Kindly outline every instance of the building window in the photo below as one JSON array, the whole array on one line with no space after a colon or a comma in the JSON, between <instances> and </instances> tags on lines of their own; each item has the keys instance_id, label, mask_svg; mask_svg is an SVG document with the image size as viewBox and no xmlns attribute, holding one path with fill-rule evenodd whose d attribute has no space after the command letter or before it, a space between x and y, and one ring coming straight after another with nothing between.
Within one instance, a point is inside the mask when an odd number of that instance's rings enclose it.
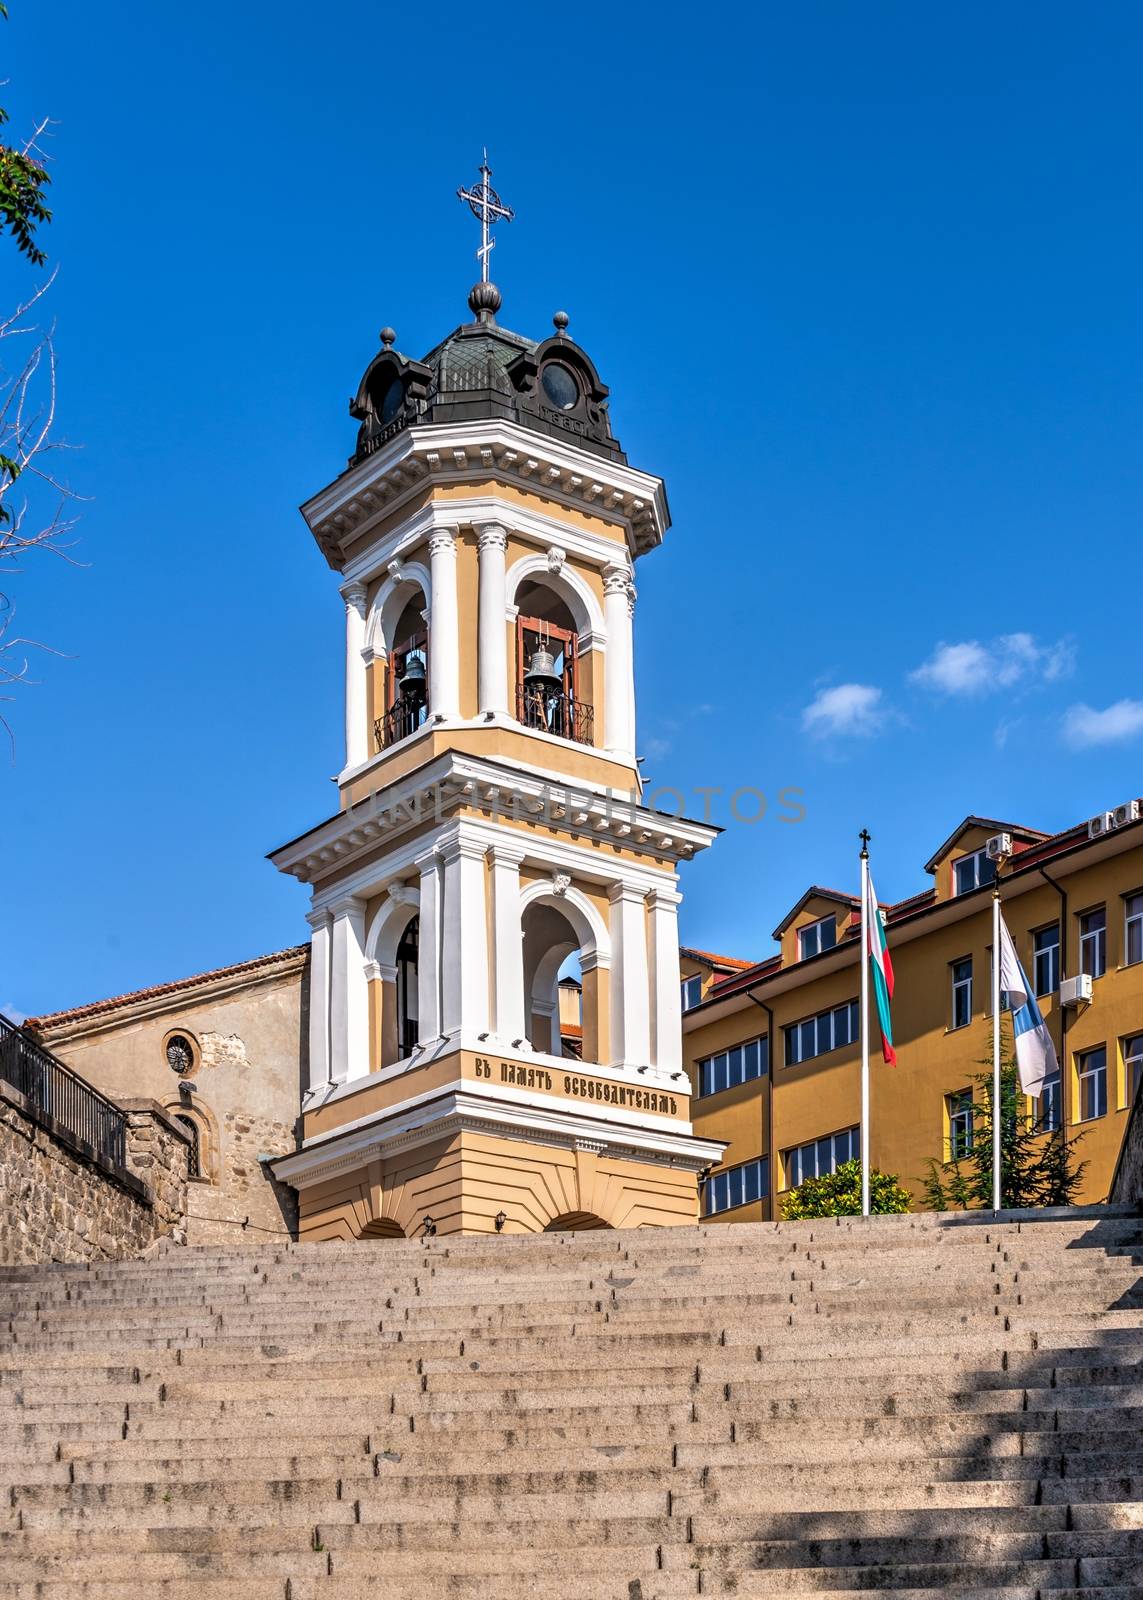
<instances>
[{"instance_id":1,"label":"building window","mask_svg":"<svg viewBox=\"0 0 1143 1600\"><path fill-rule=\"evenodd\" d=\"M995 862L987 857L986 851L982 849L956 859L953 864L954 894L958 896L993 882L996 875Z\"/></svg>"},{"instance_id":2,"label":"building window","mask_svg":"<svg viewBox=\"0 0 1143 1600\"><path fill-rule=\"evenodd\" d=\"M713 1094L765 1075L769 1067L769 1039L765 1036L698 1061L700 1097Z\"/></svg>"},{"instance_id":3,"label":"building window","mask_svg":"<svg viewBox=\"0 0 1143 1600\"><path fill-rule=\"evenodd\" d=\"M198 1056L195 1043L191 1037L184 1033L174 1032L167 1036L164 1042L164 1052L167 1065L178 1077L186 1077L192 1073L197 1064Z\"/></svg>"},{"instance_id":4,"label":"building window","mask_svg":"<svg viewBox=\"0 0 1143 1600\"><path fill-rule=\"evenodd\" d=\"M951 1028L956 1029L968 1026L972 1016L972 958L965 958L951 963L952 993L952 1013Z\"/></svg>"},{"instance_id":5,"label":"building window","mask_svg":"<svg viewBox=\"0 0 1143 1600\"><path fill-rule=\"evenodd\" d=\"M769 1196L768 1158L762 1157L710 1176L705 1183L703 1197L703 1215L710 1216L741 1206L751 1204Z\"/></svg>"},{"instance_id":6,"label":"building window","mask_svg":"<svg viewBox=\"0 0 1143 1600\"><path fill-rule=\"evenodd\" d=\"M810 924L798 930L799 959L805 959L835 947L837 942L837 930L836 917L831 915Z\"/></svg>"},{"instance_id":7,"label":"building window","mask_svg":"<svg viewBox=\"0 0 1143 1600\"><path fill-rule=\"evenodd\" d=\"M946 1097L949 1133L949 1159L955 1161L966 1157L970 1154L973 1144L973 1094L971 1089L964 1089Z\"/></svg>"},{"instance_id":8,"label":"building window","mask_svg":"<svg viewBox=\"0 0 1143 1600\"><path fill-rule=\"evenodd\" d=\"M787 1065L797 1064L856 1041L859 1036L859 1009L857 999L784 1028L785 1044L785 1060Z\"/></svg>"},{"instance_id":9,"label":"building window","mask_svg":"<svg viewBox=\"0 0 1143 1600\"><path fill-rule=\"evenodd\" d=\"M1037 1103L1038 1107L1034 1127L1036 1132L1056 1132L1061 1126L1061 1082L1058 1070L1044 1081Z\"/></svg>"},{"instance_id":10,"label":"building window","mask_svg":"<svg viewBox=\"0 0 1143 1600\"><path fill-rule=\"evenodd\" d=\"M1102 977L1106 971L1106 908L1102 906L1080 915L1080 944L1081 972L1095 978Z\"/></svg>"},{"instance_id":11,"label":"building window","mask_svg":"<svg viewBox=\"0 0 1143 1600\"><path fill-rule=\"evenodd\" d=\"M1123 1049L1125 1084L1125 1105L1131 1107L1143 1080L1143 1034L1127 1037L1123 1042Z\"/></svg>"},{"instance_id":12,"label":"building window","mask_svg":"<svg viewBox=\"0 0 1143 1600\"><path fill-rule=\"evenodd\" d=\"M1036 931L1033 936L1034 968L1034 983L1035 993L1039 998L1054 993L1059 987L1060 930L1058 923Z\"/></svg>"},{"instance_id":13,"label":"building window","mask_svg":"<svg viewBox=\"0 0 1143 1600\"><path fill-rule=\"evenodd\" d=\"M187 1154L187 1179L199 1179L203 1176L202 1165L202 1156L199 1126L191 1116L175 1112L173 1120L179 1124L190 1139Z\"/></svg>"},{"instance_id":14,"label":"building window","mask_svg":"<svg viewBox=\"0 0 1143 1600\"><path fill-rule=\"evenodd\" d=\"M702 999L702 978L700 974L690 977L684 978L681 983L682 1010L686 1012L699 1005Z\"/></svg>"},{"instance_id":15,"label":"building window","mask_svg":"<svg viewBox=\"0 0 1143 1600\"><path fill-rule=\"evenodd\" d=\"M1135 964L1143 960L1143 893L1135 893L1125 897L1125 964Z\"/></svg>"},{"instance_id":16,"label":"building window","mask_svg":"<svg viewBox=\"0 0 1143 1600\"><path fill-rule=\"evenodd\" d=\"M1100 1046L1081 1055L1077 1058L1079 1086L1080 1120L1089 1121L1103 1116L1107 1110L1107 1091L1106 1046Z\"/></svg>"},{"instance_id":17,"label":"building window","mask_svg":"<svg viewBox=\"0 0 1143 1600\"><path fill-rule=\"evenodd\" d=\"M858 1125L785 1151L783 1158L787 1188L794 1189L809 1178L828 1176L847 1160L860 1160L860 1130Z\"/></svg>"}]
</instances>

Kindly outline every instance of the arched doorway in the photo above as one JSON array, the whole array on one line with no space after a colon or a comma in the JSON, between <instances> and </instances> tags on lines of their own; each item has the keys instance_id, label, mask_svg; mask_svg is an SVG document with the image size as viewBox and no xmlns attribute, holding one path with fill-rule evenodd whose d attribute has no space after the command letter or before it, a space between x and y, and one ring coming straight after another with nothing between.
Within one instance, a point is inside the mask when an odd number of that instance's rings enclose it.
<instances>
[{"instance_id":1,"label":"arched doorway","mask_svg":"<svg viewBox=\"0 0 1143 1600\"><path fill-rule=\"evenodd\" d=\"M403 1229L394 1221L389 1218L380 1218L367 1223L360 1234L361 1240L403 1240L406 1236Z\"/></svg>"},{"instance_id":2,"label":"arched doorway","mask_svg":"<svg viewBox=\"0 0 1143 1600\"><path fill-rule=\"evenodd\" d=\"M585 1211L575 1211L561 1214L550 1221L545 1227L544 1232L560 1232L567 1231L574 1232L610 1229L612 1225L593 1213Z\"/></svg>"}]
</instances>

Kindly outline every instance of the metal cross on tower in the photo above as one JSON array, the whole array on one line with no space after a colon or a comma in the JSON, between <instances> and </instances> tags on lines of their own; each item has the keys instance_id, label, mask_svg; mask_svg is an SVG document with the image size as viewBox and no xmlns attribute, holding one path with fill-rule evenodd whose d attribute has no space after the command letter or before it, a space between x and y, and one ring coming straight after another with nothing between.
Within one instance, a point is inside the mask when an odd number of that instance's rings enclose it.
<instances>
[{"instance_id":1,"label":"metal cross on tower","mask_svg":"<svg viewBox=\"0 0 1143 1600\"><path fill-rule=\"evenodd\" d=\"M514 214L512 208L503 203L500 197L490 184L491 170L487 162L487 152L485 148L480 168L481 182L469 190L462 187L457 190L457 198L468 203L474 216L481 222L482 242L476 254L482 264L481 278L483 282L489 282L489 255L496 242L490 233L490 228L497 220L512 221Z\"/></svg>"}]
</instances>

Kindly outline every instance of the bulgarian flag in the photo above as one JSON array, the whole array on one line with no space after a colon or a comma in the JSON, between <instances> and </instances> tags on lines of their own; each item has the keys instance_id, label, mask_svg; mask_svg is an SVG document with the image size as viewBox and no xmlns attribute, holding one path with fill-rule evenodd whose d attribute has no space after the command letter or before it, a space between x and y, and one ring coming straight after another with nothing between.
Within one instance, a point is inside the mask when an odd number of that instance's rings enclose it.
<instances>
[{"instance_id":1,"label":"bulgarian flag","mask_svg":"<svg viewBox=\"0 0 1143 1600\"><path fill-rule=\"evenodd\" d=\"M870 961L882 1042L883 1056L886 1064L895 1065L897 1059L892 1039L890 1005L894 988L894 973L884 928L871 878L867 871L866 876L866 894L865 921L867 930L867 949L865 953Z\"/></svg>"}]
</instances>

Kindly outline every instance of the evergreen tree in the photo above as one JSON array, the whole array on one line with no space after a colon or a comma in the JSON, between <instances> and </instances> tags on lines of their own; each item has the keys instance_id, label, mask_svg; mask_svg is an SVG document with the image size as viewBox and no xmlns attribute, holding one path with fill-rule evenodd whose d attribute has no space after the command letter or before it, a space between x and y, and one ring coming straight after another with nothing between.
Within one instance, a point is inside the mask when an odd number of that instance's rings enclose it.
<instances>
[{"instance_id":1,"label":"evergreen tree","mask_svg":"<svg viewBox=\"0 0 1143 1600\"><path fill-rule=\"evenodd\" d=\"M1000 1113L1001 1119L1001 1204L1005 1209L1074 1204L1088 1162L1077 1162L1075 1148L1083 1134L1065 1140L1061 1127L1046 1134L1025 1111L1014 1053L1002 1057ZM946 1163L929 1157L924 1185L925 1201L933 1210L991 1208L993 1197L993 1075L991 1069L973 1076L972 1082L980 1087L974 1096L972 1147L965 1156Z\"/></svg>"}]
</instances>

